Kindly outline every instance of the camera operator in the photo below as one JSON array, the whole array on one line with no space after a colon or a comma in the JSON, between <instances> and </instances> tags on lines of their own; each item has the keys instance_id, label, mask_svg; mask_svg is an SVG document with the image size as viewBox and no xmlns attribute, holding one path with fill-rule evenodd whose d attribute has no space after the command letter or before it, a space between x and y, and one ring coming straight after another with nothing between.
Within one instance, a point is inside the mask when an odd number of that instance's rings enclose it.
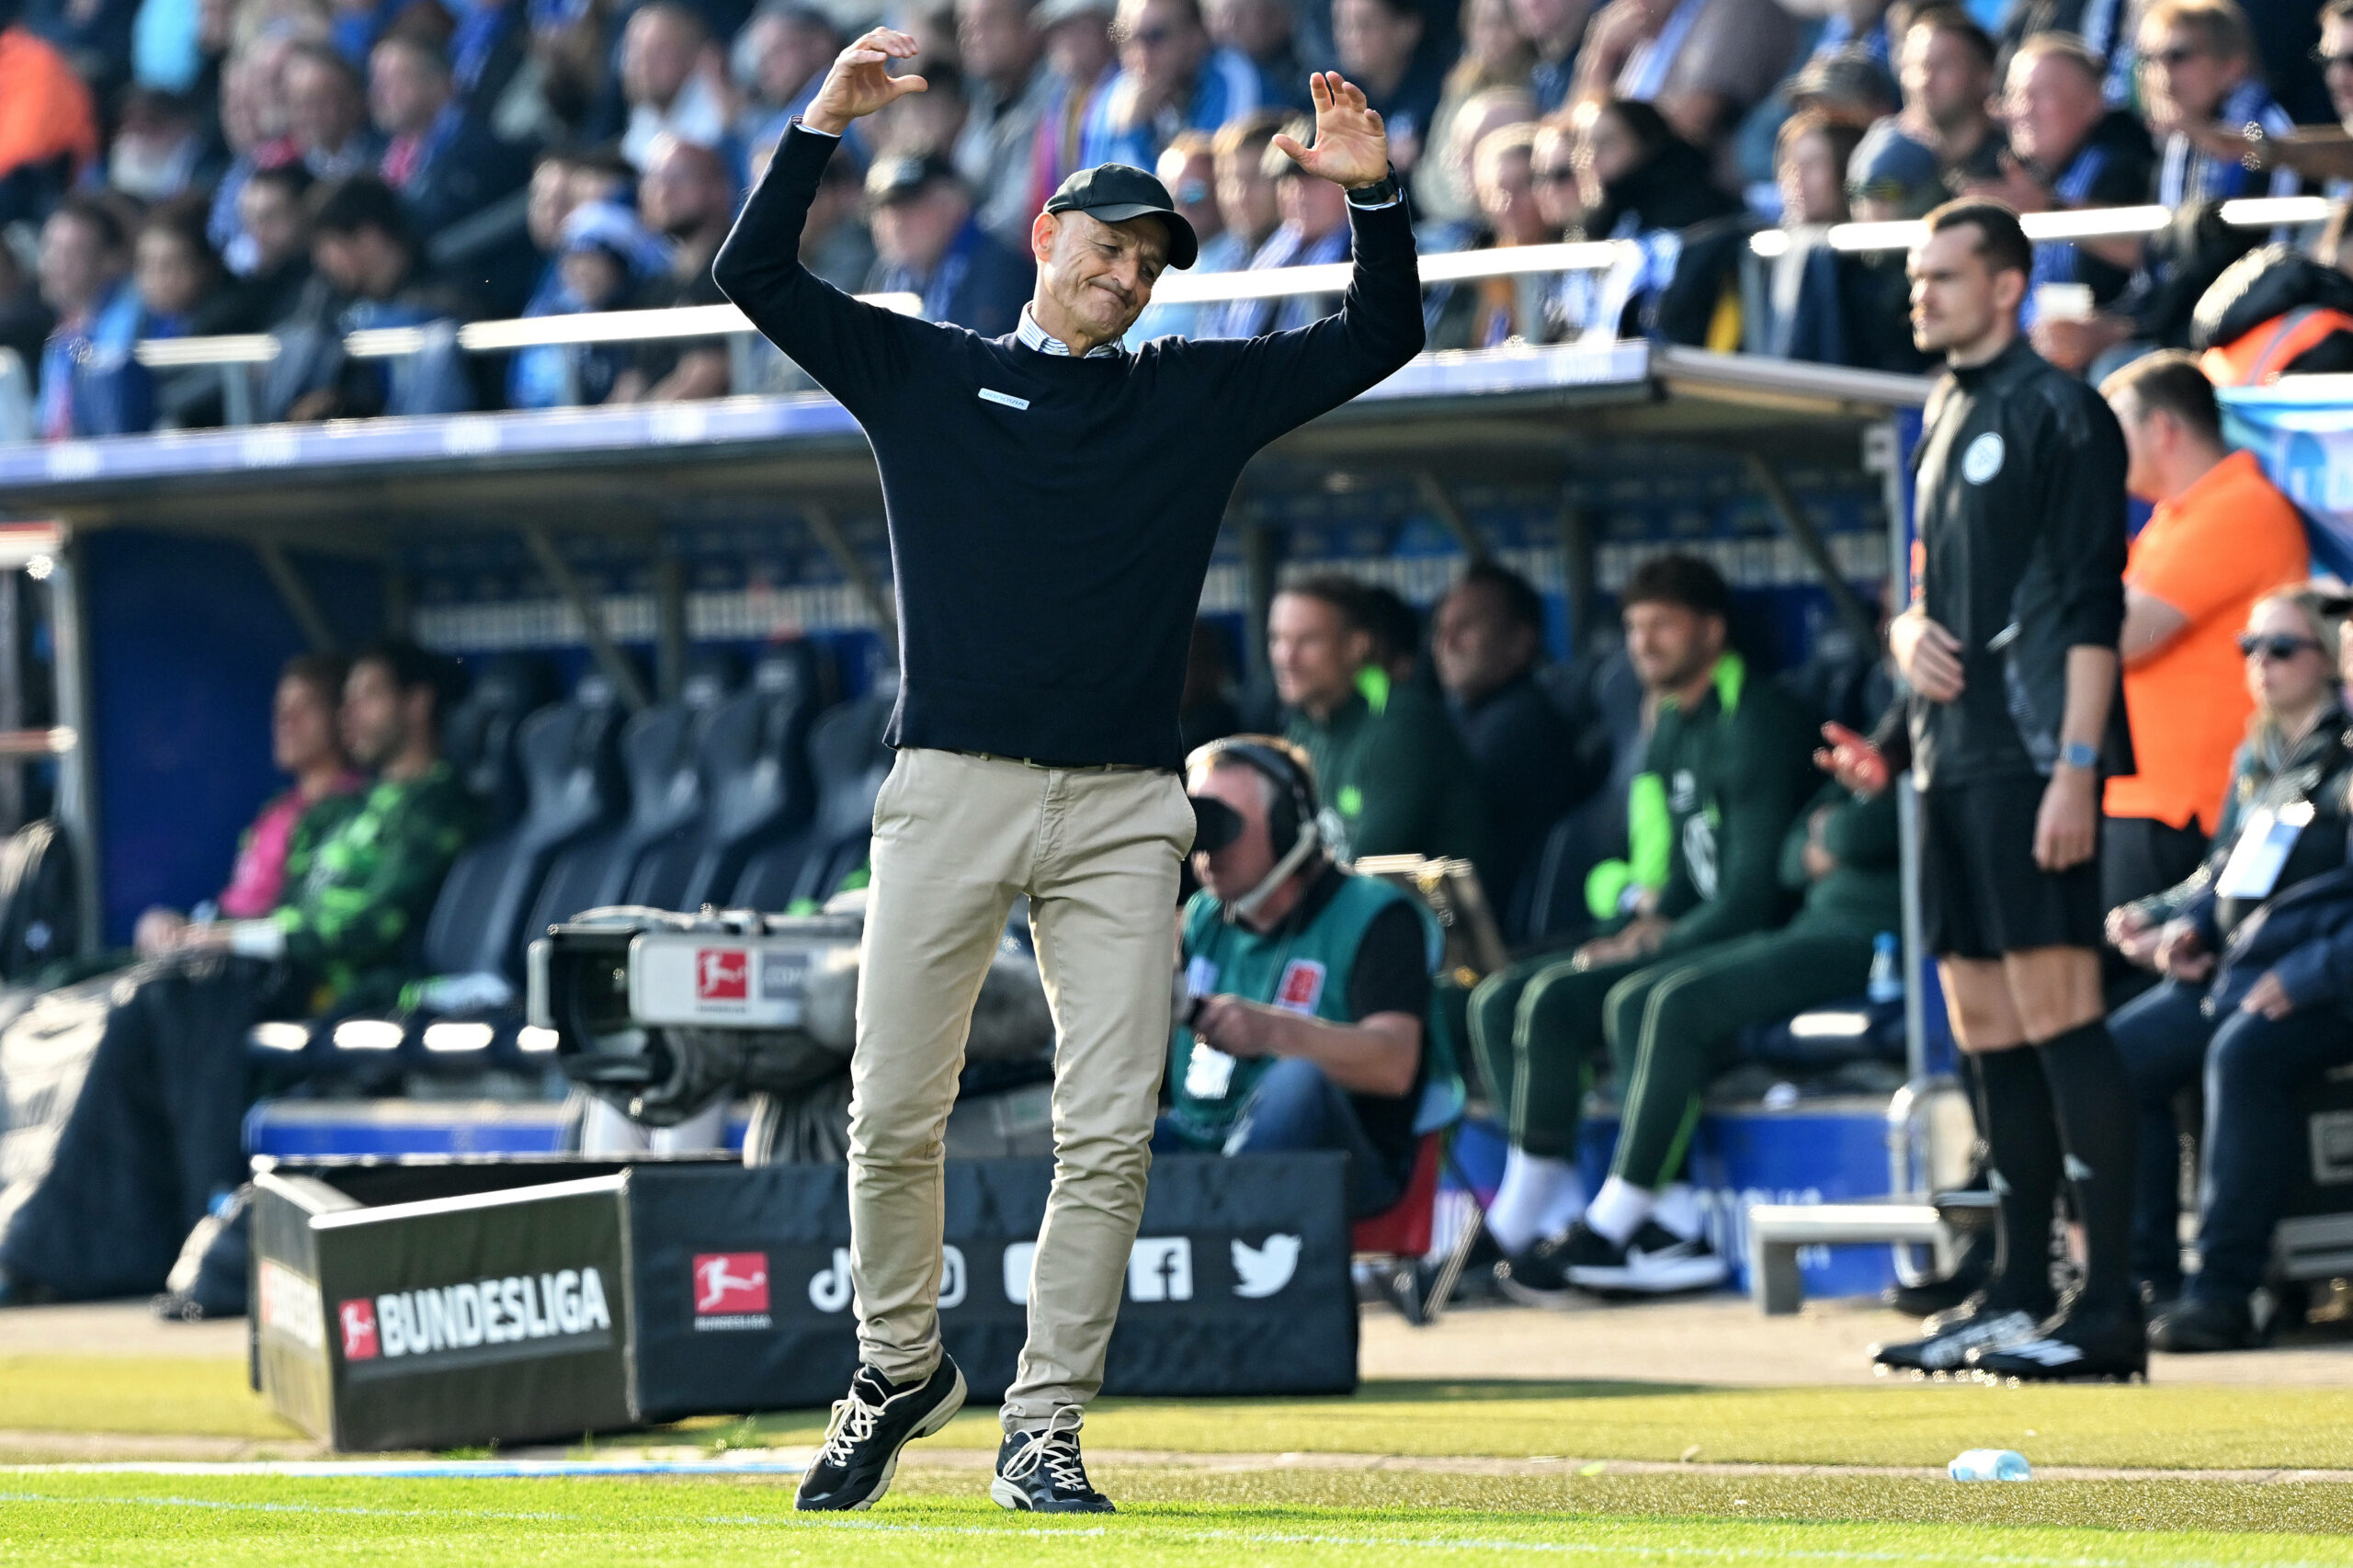
<instances>
[{"instance_id":1,"label":"camera operator","mask_svg":"<svg viewBox=\"0 0 2353 1568\"><path fill-rule=\"evenodd\" d=\"M1392 884L1342 869L1319 842L1313 772L1298 749L1274 737L1240 735L1202 746L1188 761L1188 786L1201 826L1191 858L1203 886L1185 909L1183 949L1190 1003L1173 1035L1168 1079L1173 1102L1152 1139L1154 1153L1340 1151L1349 1154L1348 1203L1352 1219L1377 1213L1398 1201L1411 1176L1415 1148L1414 1123L1425 1074L1424 1040L1435 944L1421 910Z\"/></svg>"}]
</instances>

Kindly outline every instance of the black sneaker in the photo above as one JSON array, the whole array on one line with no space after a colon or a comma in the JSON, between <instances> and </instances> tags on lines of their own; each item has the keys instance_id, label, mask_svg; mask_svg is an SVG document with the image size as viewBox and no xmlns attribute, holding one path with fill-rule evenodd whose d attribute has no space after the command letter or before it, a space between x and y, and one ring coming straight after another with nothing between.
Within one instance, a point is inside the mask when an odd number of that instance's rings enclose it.
<instances>
[{"instance_id":1,"label":"black sneaker","mask_svg":"<svg viewBox=\"0 0 2353 1568\"><path fill-rule=\"evenodd\" d=\"M1979 1381L2014 1385L2029 1381L2127 1381L2147 1380L2148 1340L2137 1297L2113 1305L2088 1306L2073 1300L2029 1338L1972 1348L1967 1363Z\"/></svg>"},{"instance_id":2,"label":"black sneaker","mask_svg":"<svg viewBox=\"0 0 2353 1568\"><path fill-rule=\"evenodd\" d=\"M2149 1323L2147 1336L2149 1346L2164 1352L2195 1354L2261 1347L2267 1337L2256 1327L2250 1305L2245 1299L2220 1299L2188 1293L2165 1303Z\"/></svg>"},{"instance_id":3,"label":"black sneaker","mask_svg":"<svg viewBox=\"0 0 2353 1568\"><path fill-rule=\"evenodd\" d=\"M835 1404L824 1444L805 1471L795 1499L795 1509L804 1511L863 1510L881 1498L891 1486L901 1450L908 1442L935 1434L946 1426L965 1402L966 1383L955 1361L944 1355L938 1369L923 1384L893 1390L872 1367L861 1365L853 1378L847 1396Z\"/></svg>"},{"instance_id":4,"label":"black sneaker","mask_svg":"<svg viewBox=\"0 0 2353 1568\"><path fill-rule=\"evenodd\" d=\"M2029 1312L1980 1301L1972 1312L1949 1321L1918 1340L1873 1346L1871 1352L1876 1374L1905 1373L1943 1379L1966 1372L1968 1354L1977 1348L2021 1343L2034 1338L2039 1329L2039 1318Z\"/></svg>"},{"instance_id":5,"label":"black sneaker","mask_svg":"<svg viewBox=\"0 0 2353 1568\"><path fill-rule=\"evenodd\" d=\"M1541 1238L1518 1254L1507 1254L1493 1267L1491 1276L1496 1290L1506 1299L1522 1305L1558 1308L1570 1304L1578 1293L1570 1284L1565 1272L1574 1246L1582 1246L1579 1237L1592 1237L1580 1221L1558 1237Z\"/></svg>"},{"instance_id":6,"label":"black sneaker","mask_svg":"<svg viewBox=\"0 0 2353 1568\"><path fill-rule=\"evenodd\" d=\"M1046 1513L1115 1513L1114 1504L1090 1484L1084 1467L1078 1437L1082 1412L1074 1405L1056 1410L1044 1429L1008 1435L1003 1440L989 1494L993 1501L1008 1509Z\"/></svg>"},{"instance_id":7,"label":"black sneaker","mask_svg":"<svg viewBox=\"0 0 2353 1568\"><path fill-rule=\"evenodd\" d=\"M1641 1296L1664 1295L1721 1287L1729 1277L1728 1267L1703 1237L1684 1239L1654 1221L1646 1221L1621 1247L1579 1223L1563 1241L1564 1272L1570 1285L1596 1293Z\"/></svg>"}]
</instances>

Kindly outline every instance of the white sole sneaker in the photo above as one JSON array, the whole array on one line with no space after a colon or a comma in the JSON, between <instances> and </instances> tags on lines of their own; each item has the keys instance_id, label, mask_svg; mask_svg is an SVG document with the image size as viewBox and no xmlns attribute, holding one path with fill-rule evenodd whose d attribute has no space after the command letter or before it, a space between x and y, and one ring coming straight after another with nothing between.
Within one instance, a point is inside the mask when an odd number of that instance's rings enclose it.
<instances>
[{"instance_id":1,"label":"white sole sneaker","mask_svg":"<svg viewBox=\"0 0 2353 1568\"><path fill-rule=\"evenodd\" d=\"M846 1511L866 1511L886 1495L894 1479L898 1460L906 1444L938 1434L960 1412L966 1400L968 1390L963 1375L958 1366L950 1392L938 1407L909 1432L885 1463L877 1484L871 1494Z\"/></svg>"},{"instance_id":2,"label":"white sole sneaker","mask_svg":"<svg viewBox=\"0 0 2353 1568\"><path fill-rule=\"evenodd\" d=\"M1565 1270L1567 1280L1580 1289L1622 1294L1671 1294L1721 1287L1729 1278L1728 1265L1719 1255L1689 1244L1654 1254L1630 1248L1624 1266L1574 1266Z\"/></svg>"}]
</instances>

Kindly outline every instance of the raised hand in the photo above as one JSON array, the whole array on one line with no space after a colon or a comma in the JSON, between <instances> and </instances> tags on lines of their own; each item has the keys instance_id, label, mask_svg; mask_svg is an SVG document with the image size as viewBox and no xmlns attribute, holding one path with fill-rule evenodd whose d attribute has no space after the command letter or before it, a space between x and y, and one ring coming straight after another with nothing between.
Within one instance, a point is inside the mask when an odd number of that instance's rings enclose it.
<instances>
[{"instance_id":1,"label":"raised hand","mask_svg":"<svg viewBox=\"0 0 2353 1568\"><path fill-rule=\"evenodd\" d=\"M1350 189L1374 184L1387 176L1390 166L1388 144L1381 115L1370 108L1364 92L1335 72L1311 74L1310 89L1315 110L1314 145L1307 149L1287 134L1277 133L1273 143L1307 172Z\"/></svg>"},{"instance_id":2,"label":"raised hand","mask_svg":"<svg viewBox=\"0 0 2353 1568\"><path fill-rule=\"evenodd\" d=\"M810 129L839 136L853 119L875 112L907 93L926 91L928 84L921 75L891 76L887 69L890 60L913 58L918 51L915 40L907 34L879 26L856 40L839 53L801 119Z\"/></svg>"}]
</instances>

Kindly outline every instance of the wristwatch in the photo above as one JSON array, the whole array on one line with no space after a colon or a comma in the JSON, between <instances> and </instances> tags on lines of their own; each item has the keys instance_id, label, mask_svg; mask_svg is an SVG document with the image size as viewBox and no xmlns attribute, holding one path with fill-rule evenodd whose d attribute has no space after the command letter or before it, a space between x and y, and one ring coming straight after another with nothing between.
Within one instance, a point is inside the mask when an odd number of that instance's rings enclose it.
<instances>
[{"instance_id":1,"label":"wristwatch","mask_svg":"<svg viewBox=\"0 0 2353 1568\"><path fill-rule=\"evenodd\" d=\"M2061 749L2059 759L2064 766L2084 772L2096 772L2098 767L2099 756L2097 749L2089 744L2079 741L2064 743Z\"/></svg>"},{"instance_id":2,"label":"wristwatch","mask_svg":"<svg viewBox=\"0 0 2353 1568\"><path fill-rule=\"evenodd\" d=\"M1398 199L1402 188L1392 165L1380 180L1366 186L1348 188L1344 192L1348 202L1360 207L1374 208L1385 206Z\"/></svg>"}]
</instances>

